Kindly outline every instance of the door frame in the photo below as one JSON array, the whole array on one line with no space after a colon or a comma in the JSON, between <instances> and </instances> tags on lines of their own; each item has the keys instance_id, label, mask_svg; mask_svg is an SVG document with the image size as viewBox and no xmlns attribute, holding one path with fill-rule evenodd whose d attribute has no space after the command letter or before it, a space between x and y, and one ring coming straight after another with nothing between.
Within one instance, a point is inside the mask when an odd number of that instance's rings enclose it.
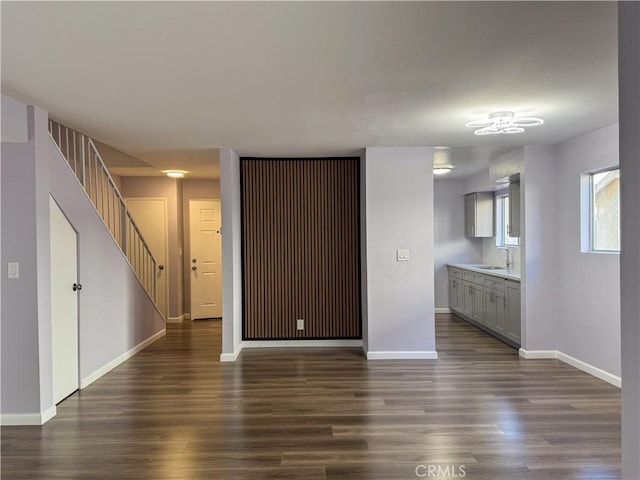
<instances>
[{"instance_id":1,"label":"door frame","mask_svg":"<svg viewBox=\"0 0 640 480\"><path fill-rule=\"evenodd\" d=\"M129 196L124 198L125 206L129 212L129 207L128 202L131 200L135 201L146 200L151 200L155 201L159 200L164 203L164 211L165 241L165 253L166 257L164 261L165 281L165 314L166 316L165 321L169 316L169 274L170 270L169 261L169 238L168 207L168 201L167 197L149 197ZM162 309L158 307L160 310L162 313ZM156 299L157 297L157 290L156 292Z\"/></svg>"}]
</instances>

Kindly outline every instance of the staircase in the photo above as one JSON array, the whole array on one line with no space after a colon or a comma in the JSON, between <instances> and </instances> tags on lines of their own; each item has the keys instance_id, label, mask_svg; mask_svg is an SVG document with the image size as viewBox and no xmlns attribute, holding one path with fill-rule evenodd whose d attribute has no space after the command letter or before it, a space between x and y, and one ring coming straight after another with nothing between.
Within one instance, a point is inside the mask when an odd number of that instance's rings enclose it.
<instances>
[{"instance_id":1,"label":"staircase","mask_svg":"<svg viewBox=\"0 0 640 480\"><path fill-rule=\"evenodd\" d=\"M123 198L115 184L91 138L54 121L49 119L49 134L79 181L103 222L120 248L139 280L155 304L157 302L156 285L156 262L138 227L127 209Z\"/></svg>"}]
</instances>

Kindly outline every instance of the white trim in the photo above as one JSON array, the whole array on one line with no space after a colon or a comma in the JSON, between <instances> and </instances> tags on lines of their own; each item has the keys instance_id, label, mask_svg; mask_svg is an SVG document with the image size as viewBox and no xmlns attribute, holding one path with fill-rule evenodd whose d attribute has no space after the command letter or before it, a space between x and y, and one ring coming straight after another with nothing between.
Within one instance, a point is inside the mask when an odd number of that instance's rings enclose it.
<instances>
[{"instance_id":1,"label":"white trim","mask_svg":"<svg viewBox=\"0 0 640 480\"><path fill-rule=\"evenodd\" d=\"M446 314L451 313L451 309L448 307L444 307L440 308L436 307L435 309L435 313L437 314L440 313L444 313Z\"/></svg>"},{"instance_id":2,"label":"white trim","mask_svg":"<svg viewBox=\"0 0 640 480\"><path fill-rule=\"evenodd\" d=\"M367 345L366 345L363 340L361 347L362 351L364 357L367 358L368 349Z\"/></svg>"},{"instance_id":3,"label":"white trim","mask_svg":"<svg viewBox=\"0 0 640 480\"><path fill-rule=\"evenodd\" d=\"M126 352L92 373L83 379L81 379L80 385L80 389L84 389L92 383L110 371L142 350L160 338L166 335L166 329L163 329L142 342L133 348Z\"/></svg>"},{"instance_id":4,"label":"white trim","mask_svg":"<svg viewBox=\"0 0 640 480\"><path fill-rule=\"evenodd\" d=\"M368 351L366 355L368 360L435 360L439 357L436 351Z\"/></svg>"},{"instance_id":5,"label":"white trim","mask_svg":"<svg viewBox=\"0 0 640 480\"><path fill-rule=\"evenodd\" d=\"M559 351L549 350L550 351L542 350L528 350L530 351L520 348L519 351L519 355L526 359L557 359L571 366L591 375L612 385L621 388L621 378L592 365Z\"/></svg>"},{"instance_id":6,"label":"white trim","mask_svg":"<svg viewBox=\"0 0 640 480\"><path fill-rule=\"evenodd\" d=\"M183 314L177 317L167 317L166 323L179 323L183 322L186 318L186 314Z\"/></svg>"},{"instance_id":7,"label":"white trim","mask_svg":"<svg viewBox=\"0 0 640 480\"><path fill-rule=\"evenodd\" d=\"M183 314L184 320L191 320L191 314L189 313L185 313Z\"/></svg>"},{"instance_id":8,"label":"white trim","mask_svg":"<svg viewBox=\"0 0 640 480\"><path fill-rule=\"evenodd\" d=\"M221 363L230 362L235 362L240 354L243 348L243 347L242 343L240 343L234 353L221 353L220 356L220 361Z\"/></svg>"},{"instance_id":9,"label":"white trim","mask_svg":"<svg viewBox=\"0 0 640 480\"><path fill-rule=\"evenodd\" d=\"M360 348L362 345L362 340L356 339L330 339L326 340L283 340L247 341L243 341L240 346L241 349L248 348L275 348L308 347L356 347Z\"/></svg>"},{"instance_id":10,"label":"white trim","mask_svg":"<svg viewBox=\"0 0 640 480\"><path fill-rule=\"evenodd\" d=\"M558 351L552 350L526 350L520 347L519 352L519 356L525 359L558 359Z\"/></svg>"},{"instance_id":11,"label":"white trim","mask_svg":"<svg viewBox=\"0 0 640 480\"><path fill-rule=\"evenodd\" d=\"M43 412L31 414L2 414L0 421L1 426L38 426L44 424L56 415L57 411L56 406L53 406Z\"/></svg>"},{"instance_id":12,"label":"white trim","mask_svg":"<svg viewBox=\"0 0 640 480\"><path fill-rule=\"evenodd\" d=\"M621 388L621 378L594 366L561 352L558 352L557 358L565 363L574 367L591 375L617 387Z\"/></svg>"}]
</instances>

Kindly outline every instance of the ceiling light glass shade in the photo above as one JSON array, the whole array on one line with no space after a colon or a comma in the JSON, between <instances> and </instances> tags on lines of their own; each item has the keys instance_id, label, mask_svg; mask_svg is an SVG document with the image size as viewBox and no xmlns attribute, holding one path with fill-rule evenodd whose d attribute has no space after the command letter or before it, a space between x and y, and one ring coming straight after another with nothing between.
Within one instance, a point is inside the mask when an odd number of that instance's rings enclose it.
<instances>
[{"instance_id":1,"label":"ceiling light glass shade","mask_svg":"<svg viewBox=\"0 0 640 480\"><path fill-rule=\"evenodd\" d=\"M444 166L440 166L438 167L434 167L433 170L433 174L436 175L445 175L451 172L452 171L452 167Z\"/></svg>"},{"instance_id":2,"label":"ceiling light glass shade","mask_svg":"<svg viewBox=\"0 0 640 480\"><path fill-rule=\"evenodd\" d=\"M467 127L476 128L474 134L479 136L501 134L514 134L523 133L526 131L524 127L530 127L542 125L544 122L542 119L533 117L525 117L515 118L514 113L509 111L502 111L489 114L487 119L473 121L466 124Z\"/></svg>"},{"instance_id":3,"label":"ceiling light glass shade","mask_svg":"<svg viewBox=\"0 0 640 480\"><path fill-rule=\"evenodd\" d=\"M185 175L186 174L182 171L166 171L164 172L168 177L175 178L183 178Z\"/></svg>"}]
</instances>

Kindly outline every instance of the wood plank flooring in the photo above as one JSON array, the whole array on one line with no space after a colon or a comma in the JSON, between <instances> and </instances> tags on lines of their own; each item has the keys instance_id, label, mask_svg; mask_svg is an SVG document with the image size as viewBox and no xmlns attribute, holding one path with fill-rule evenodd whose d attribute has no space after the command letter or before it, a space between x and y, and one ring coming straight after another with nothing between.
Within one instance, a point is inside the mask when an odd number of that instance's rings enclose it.
<instances>
[{"instance_id":1,"label":"wood plank flooring","mask_svg":"<svg viewBox=\"0 0 640 480\"><path fill-rule=\"evenodd\" d=\"M195 479L256 480L268 479L343 480L355 479L378 480L411 479L430 478L505 479L620 479L620 390L556 360L521 360L516 351L451 315L437 315L437 361L366 361L357 349L311 349L245 350L236 364L218 364L221 342L220 321L186 323L168 326L167 336L58 406L58 415L43 427L3 427L1 433L1 479Z\"/></svg>"}]
</instances>

